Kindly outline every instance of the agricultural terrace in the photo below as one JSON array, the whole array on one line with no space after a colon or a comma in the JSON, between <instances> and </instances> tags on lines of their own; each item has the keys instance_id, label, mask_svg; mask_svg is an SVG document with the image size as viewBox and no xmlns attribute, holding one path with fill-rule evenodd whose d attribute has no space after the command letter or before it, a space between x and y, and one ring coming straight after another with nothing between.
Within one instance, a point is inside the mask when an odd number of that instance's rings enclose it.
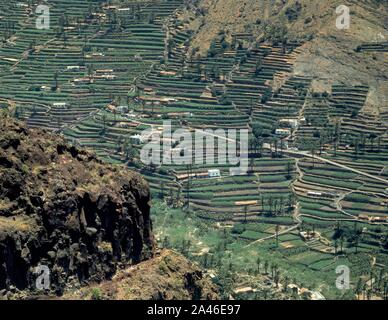
<instances>
[{"instance_id":1,"label":"agricultural terrace","mask_svg":"<svg viewBox=\"0 0 388 320\"><path fill-rule=\"evenodd\" d=\"M0 31L3 35L0 51L0 104L9 107L17 118L24 119L28 125L42 127L60 132L73 144L92 148L101 159L112 163L123 164L142 173L149 182L154 197L174 208L187 210L206 223L226 230L243 248L275 248L282 258L311 271L328 271L340 260L353 266L360 265L359 275L366 277L373 261L372 274L387 267L386 258L388 247L388 111L382 106L380 113L370 113L366 107L370 87L359 83L335 83L325 92L313 91L311 77L294 73L293 67L302 43L287 38L257 42L251 34L235 34L230 44L222 31L213 41L207 55L199 55L190 45L195 30L189 29L189 21L181 14L185 8L183 0L135 1L50 1L51 27L48 31L35 29L34 1L24 2L11 0L1 3ZM139 151L145 143L137 138L146 129L161 135L164 120L171 120L172 129L249 129L249 169L246 175L230 175L231 164L145 165L139 160ZM355 50L361 54L386 54L386 44L364 44ZM174 148L179 148L179 141L174 141Z\"/></svg>"}]
</instances>

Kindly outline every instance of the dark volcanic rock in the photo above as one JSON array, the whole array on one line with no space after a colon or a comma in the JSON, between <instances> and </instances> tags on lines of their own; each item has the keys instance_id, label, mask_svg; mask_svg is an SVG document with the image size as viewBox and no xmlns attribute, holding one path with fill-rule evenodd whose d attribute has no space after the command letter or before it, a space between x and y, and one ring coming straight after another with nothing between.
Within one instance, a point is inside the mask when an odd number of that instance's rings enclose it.
<instances>
[{"instance_id":1,"label":"dark volcanic rock","mask_svg":"<svg viewBox=\"0 0 388 320\"><path fill-rule=\"evenodd\" d=\"M50 291L61 294L69 282L76 285L108 279L114 274L120 264L137 263L154 252L154 244L149 203L150 197L148 185L139 175L119 166L109 166L97 160L95 156L87 151L68 146L62 138L37 129L26 129L19 123L3 116L0 120L0 192L2 196L0 200L0 293L15 290L36 290L36 279L35 268L40 265L48 266L50 273Z\"/></svg>"}]
</instances>

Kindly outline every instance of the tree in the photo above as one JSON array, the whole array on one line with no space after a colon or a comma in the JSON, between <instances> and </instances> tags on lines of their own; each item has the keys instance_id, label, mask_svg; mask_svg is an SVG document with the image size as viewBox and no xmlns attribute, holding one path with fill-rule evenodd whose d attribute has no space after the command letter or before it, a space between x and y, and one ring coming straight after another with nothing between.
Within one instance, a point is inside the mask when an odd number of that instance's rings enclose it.
<instances>
[{"instance_id":1,"label":"tree","mask_svg":"<svg viewBox=\"0 0 388 320\"><path fill-rule=\"evenodd\" d=\"M360 295L362 292L363 285L362 284L362 280L363 279L359 278L355 289L355 292L357 296L358 301L360 297Z\"/></svg>"},{"instance_id":2,"label":"tree","mask_svg":"<svg viewBox=\"0 0 388 320\"><path fill-rule=\"evenodd\" d=\"M273 204L274 200L272 196L270 195L267 200L267 201L269 208L269 215L272 215L273 213Z\"/></svg>"},{"instance_id":3,"label":"tree","mask_svg":"<svg viewBox=\"0 0 388 320\"><path fill-rule=\"evenodd\" d=\"M105 135L107 124L107 117L105 111L102 115L102 118L103 128L101 132L101 135Z\"/></svg>"},{"instance_id":4,"label":"tree","mask_svg":"<svg viewBox=\"0 0 388 320\"><path fill-rule=\"evenodd\" d=\"M256 77L259 76L263 68L263 61L261 57L259 57L256 63L255 70L255 75Z\"/></svg>"},{"instance_id":5,"label":"tree","mask_svg":"<svg viewBox=\"0 0 388 320\"><path fill-rule=\"evenodd\" d=\"M381 151L381 139L382 139L380 135L377 139L378 139L377 142L377 152L380 153Z\"/></svg>"},{"instance_id":6,"label":"tree","mask_svg":"<svg viewBox=\"0 0 388 320\"><path fill-rule=\"evenodd\" d=\"M249 157L249 169L252 174L254 173L254 169L255 159L252 155Z\"/></svg>"},{"instance_id":7,"label":"tree","mask_svg":"<svg viewBox=\"0 0 388 320\"><path fill-rule=\"evenodd\" d=\"M341 235L340 240L340 245L341 253L343 253L343 247L344 241L344 237L345 236Z\"/></svg>"},{"instance_id":8,"label":"tree","mask_svg":"<svg viewBox=\"0 0 388 320\"><path fill-rule=\"evenodd\" d=\"M289 280L288 276L285 276L284 280L283 281L283 287L284 285L283 290L286 294L288 290Z\"/></svg>"},{"instance_id":9,"label":"tree","mask_svg":"<svg viewBox=\"0 0 388 320\"><path fill-rule=\"evenodd\" d=\"M153 24L154 24L156 16L154 12L151 12L149 15L148 19L148 23Z\"/></svg>"},{"instance_id":10,"label":"tree","mask_svg":"<svg viewBox=\"0 0 388 320\"><path fill-rule=\"evenodd\" d=\"M287 202L288 210L289 211L291 211L293 208L295 204L296 200L295 196L292 192L291 194L289 194Z\"/></svg>"},{"instance_id":11,"label":"tree","mask_svg":"<svg viewBox=\"0 0 388 320\"><path fill-rule=\"evenodd\" d=\"M93 76L92 75L94 70L93 64L89 64L87 67L88 74L89 78Z\"/></svg>"},{"instance_id":12,"label":"tree","mask_svg":"<svg viewBox=\"0 0 388 320\"><path fill-rule=\"evenodd\" d=\"M275 228L276 243L277 247L279 244L279 232L280 228L278 224L277 224Z\"/></svg>"},{"instance_id":13,"label":"tree","mask_svg":"<svg viewBox=\"0 0 388 320\"><path fill-rule=\"evenodd\" d=\"M358 233L356 233L354 237L354 241L353 244L355 248L355 253L358 253L359 237L360 237Z\"/></svg>"},{"instance_id":14,"label":"tree","mask_svg":"<svg viewBox=\"0 0 388 320\"><path fill-rule=\"evenodd\" d=\"M170 247L169 237L166 235L163 240L162 245L163 248L167 248Z\"/></svg>"},{"instance_id":15,"label":"tree","mask_svg":"<svg viewBox=\"0 0 388 320\"><path fill-rule=\"evenodd\" d=\"M373 153L374 149L374 142L377 137L377 135L373 133L372 132L369 136L370 144L370 149Z\"/></svg>"},{"instance_id":16,"label":"tree","mask_svg":"<svg viewBox=\"0 0 388 320\"><path fill-rule=\"evenodd\" d=\"M290 180L292 176L291 174L293 169L292 166L291 162L289 160L286 165L287 176L286 174L287 181L288 180Z\"/></svg>"},{"instance_id":17,"label":"tree","mask_svg":"<svg viewBox=\"0 0 388 320\"><path fill-rule=\"evenodd\" d=\"M310 150L312 157L312 162L313 166L311 167L315 168L315 160L316 152L316 148L314 144L311 144Z\"/></svg>"},{"instance_id":18,"label":"tree","mask_svg":"<svg viewBox=\"0 0 388 320\"><path fill-rule=\"evenodd\" d=\"M190 196L191 182L192 170L192 166L190 163L187 167L187 182L186 189L187 207L188 211L190 207Z\"/></svg>"},{"instance_id":19,"label":"tree","mask_svg":"<svg viewBox=\"0 0 388 320\"><path fill-rule=\"evenodd\" d=\"M248 206L244 206L244 223L247 223L247 216Z\"/></svg>"},{"instance_id":20,"label":"tree","mask_svg":"<svg viewBox=\"0 0 388 320\"><path fill-rule=\"evenodd\" d=\"M159 183L160 189L159 194L159 198L163 200L165 196L164 191L165 193L164 182L162 179Z\"/></svg>"},{"instance_id":21,"label":"tree","mask_svg":"<svg viewBox=\"0 0 388 320\"><path fill-rule=\"evenodd\" d=\"M64 32L63 35L63 47L66 48L67 46L67 42L68 40L66 32Z\"/></svg>"},{"instance_id":22,"label":"tree","mask_svg":"<svg viewBox=\"0 0 388 320\"><path fill-rule=\"evenodd\" d=\"M268 261L265 261L264 264L264 273L267 274L268 272L268 268L269 266Z\"/></svg>"},{"instance_id":23,"label":"tree","mask_svg":"<svg viewBox=\"0 0 388 320\"><path fill-rule=\"evenodd\" d=\"M213 40L210 45L210 47L208 51L209 58L210 57L214 57L218 52L216 46L216 42Z\"/></svg>"},{"instance_id":24,"label":"tree","mask_svg":"<svg viewBox=\"0 0 388 320\"><path fill-rule=\"evenodd\" d=\"M257 266L257 270L259 274L260 272L260 268L261 260L259 256L256 261Z\"/></svg>"},{"instance_id":25,"label":"tree","mask_svg":"<svg viewBox=\"0 0 388 320\"><path fill-rule=\"evenodd\" d=\"M53 86L52 91L57 91L58 89L59 84L58 83L58 72L57 70L54 74L54 88Z\"/></svg>"}]
</instances>

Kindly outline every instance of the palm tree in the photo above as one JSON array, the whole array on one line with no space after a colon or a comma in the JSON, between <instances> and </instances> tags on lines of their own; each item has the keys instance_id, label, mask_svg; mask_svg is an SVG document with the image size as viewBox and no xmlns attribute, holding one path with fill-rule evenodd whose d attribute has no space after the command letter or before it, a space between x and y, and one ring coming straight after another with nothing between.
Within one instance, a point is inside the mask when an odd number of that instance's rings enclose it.
<instances>
[{"instance_id":1,"label":"palm tree","mask_svg":"<svg viewBox=\"0 0 388 320\"><path fill-rule=\"evenodd\" d=\"M356 287L355 292L357 296L358 301L360 297L360 295L362 292L362 281L359 277Z\"/></svg>"},{"instance_id":2,"label":"palm tree","mask_svg":"<svg viewBox=\"0 0 388 320\"><path fill-rule=\"evenodd\" d=\"M277 224L275 228L276 242L277 247L279 244L279 232L280 228L278 224Z\"/></svg>"},{"instance_id":3,"label":"palm tree","mask_svg":"<svg viewBox=\"0 0 388 320\"><path fill-rule=\"evenodd\" d=\"M58 82L58 72L57 70L54 74L54 91L57 91L59 85Z\"/></svg>"},{"instance_id":4,"label":"palm tree","mask_svg":"<svg viewBox=\"0 0 388 320\"><path fill-rule=\"evenodd\" d=\"M264 273L267 274L269 263L268 265L268 261L265 261L264 264Z\"/></svg>"},{"instance_id":5,"label":"palm tree","mask_svg":"<svg viewBox=\"0 0 388 320\"><path fill-rule=\"evenodd\" d=\"M269 208L269 214L272 215L273 200L272 196L269 196L268 200L267 200Z\"/></svg>"},{"instance_id":6,"label":"palm tree","mask_svg":"<svg viewBox=\"0 0 388 320\"><path fill-rule=\"evenodd\" d=\"M344 241L344 237L342 234L340 238L340 243L341 253L343 253L343 247Z\"/></svg>"},{"instance_id":7,"label":"palm tree","mask_svg":"<svg viewBox=\"0 0 388 320\"><path fill-rule=\"evenodd\" d=\"M316 149L315 145L311 145L310 151L311 151L313 166L311 167L315 168L315 161Z\"/></svg>"},{"instance_id":8,"label":"palm tree","mask_svg":"<svg viewBox=\"0 0 388 320\"><path fill-rule=\"evenodd\" d=\"M353 243L355 248L355 252L357 255L358 251L359 239L359 235L356 235L354 239L354 243Z\"/></svg>"},{"instance_id":9,"label":"palm tree","mask_svg":"<svg viewBox=\"0 0 388 320\"><path fill-rule=\"evenodd\" d=\"M259 274L260 272L260 266L261 260L259 256L256 261L257 266L257 270Z\"/></svg>"},{"instance_id":10,"label":"palm tree","mask_svg":"<svg viewBox=\"0 0 388 320\"><path fill-rule=\"evenodd\" d=\"M375 134L371 133L369 136L370 142L370 150L373 151L374 151L374 142L377 136Z\"/></svg>"}]
</instances>

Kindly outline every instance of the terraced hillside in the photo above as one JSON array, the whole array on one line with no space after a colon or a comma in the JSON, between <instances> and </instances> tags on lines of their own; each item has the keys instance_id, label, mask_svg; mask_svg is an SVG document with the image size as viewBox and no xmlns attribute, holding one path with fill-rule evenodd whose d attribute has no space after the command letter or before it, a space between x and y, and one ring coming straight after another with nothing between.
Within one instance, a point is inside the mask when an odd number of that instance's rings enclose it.
<instances>
[{"instance_id":1,"label":"terraced hillside","mask_svg":"<svg viewBox=\"0 0 388 320\"><path fill-rule=\"evenodd\" d=\"M138 76L148 70L153 62L158 61L163 57L165 34L163 30L164 19L174 12L183 1L141 2L128 2L126 8L124 2L121 8L96 1L70 1L65 4L61 1L51 1L50 6L50 29L39 30L35 28L36 19L35 6L30 6L18 1L11 1L1 4L1 12L9 13L10 20L6 15L2 17L2 25L5 36L0 52L1 98L14 107L19 118L28 119L28 125L57 129L89 116L92 112L100 109L112 102L127 103L127 94L131 87L131 82Z\"/></svg>"},{"instance_id":2,"label":"terraced hillside","mask_svg":"<svg viewBox=\"0 0 388 320\"><path fill-rule=\"evenodd\" d=\"M35 3L10 0L0 4L3 38L0 48L0 104L31 126L55 130L73 144L92 148L100 158L108 162L124 164L142 173L149 182L154 196L172 207L186 210L215 226L229 230L236 241L242 241L248 247L259 248L274 242L283 258L296 265L303 264L310 272L327 270L341 257L349 263L360 251L364 265L373 262L372 273L385 272L388 236L388 109L380 94L386 80L383 74L387 64L386 44L371 44L349 32L354 37L341 47L341 36L335 33L337 41L331 40L329 30L317 31L317 23L307 21L309 5L328 13L338 2L303 4L297 20L287 25L288 32L271 28L253 30L221 28L222 22L211 26L207 20L220 5L218 1L203 1L199 7L181 0L123 1L50 1L51 29L38 31L35 27ZM181 146L179 139L170 139L173 149L187 162L144 165L140 158L141 150L148 141L141 136L146 129L152 134L148 137L166 135L165 121L169 121L171 129L214 130L210 135L218 141L210 149L219 151L219 140L226 140L221 131L247 129L249 136L248 172L231 174L232 163L200 163L188 161L201 151L207 152L206 145L196 145L188 150ZM341 51L356 59L355 67L370 65L370 72L350 73L338 68L338 73L322 71L322 65L315 65L310 52L320 37L295 36L301 25L323 37L322 43L339 46ZM255 25L267 25L268 19L288 18L294 0L288 3L276 1L275 12L263 11L267 21L256 21ZM198 47L198 42L203 36L208 22L211 38L206 49ZM360 269L358 275L365 278L370 270L366 267ZM243 17L251 3L247 1L237 20ZM241 137L230 139L241 146ZM364 18L365 3L358 19ZM373 18L373 27L382 11ZM319 20L323 23L329 18L325 15ZM375 67L378 62L382 66L380 71Z\"/></svg>"}]
</instances>

